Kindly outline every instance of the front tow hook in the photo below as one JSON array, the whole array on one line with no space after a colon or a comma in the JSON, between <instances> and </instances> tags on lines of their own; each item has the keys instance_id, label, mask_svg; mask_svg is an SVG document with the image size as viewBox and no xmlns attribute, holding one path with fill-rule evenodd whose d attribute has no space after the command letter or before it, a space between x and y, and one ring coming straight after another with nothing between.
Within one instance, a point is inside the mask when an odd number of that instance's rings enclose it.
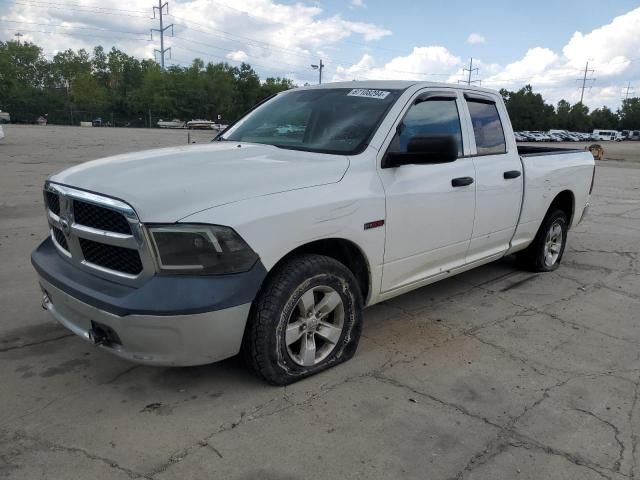
<instances>
[{"instance_id":1,"label":"front tow hook","mask_svg":"<svg viewBox=\"0 0 640 480\"><path fill-rule=\"evenodd\" d=\"M47 292L45 291L43 291L42 297L41 306L43 310L49 310L50 304L51 306L51 301Z\"/></svg>"}]
</instances>

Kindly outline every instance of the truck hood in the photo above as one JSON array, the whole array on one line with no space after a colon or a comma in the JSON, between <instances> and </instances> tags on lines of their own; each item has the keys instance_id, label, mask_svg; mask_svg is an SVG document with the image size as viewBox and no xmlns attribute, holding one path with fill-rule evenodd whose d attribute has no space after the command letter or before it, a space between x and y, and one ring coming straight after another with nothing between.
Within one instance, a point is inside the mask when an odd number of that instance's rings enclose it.
<instances>
[{"instance_id":1,"label":"truck hood","mask_svg":"<svg viewBox=\"0 0 640 480\"><path fill-rule=\"evenodd\" d=\"M70 168L51 177L51 181L120 199L130 204L143 222L172 223L191 214L213 207L261 196L337 182L342 178L349 165L349 157L282 149L274 146L232 142L213 142L206 144L166 148L119 155L92 161Z\"/></svg>"}]
</instances>

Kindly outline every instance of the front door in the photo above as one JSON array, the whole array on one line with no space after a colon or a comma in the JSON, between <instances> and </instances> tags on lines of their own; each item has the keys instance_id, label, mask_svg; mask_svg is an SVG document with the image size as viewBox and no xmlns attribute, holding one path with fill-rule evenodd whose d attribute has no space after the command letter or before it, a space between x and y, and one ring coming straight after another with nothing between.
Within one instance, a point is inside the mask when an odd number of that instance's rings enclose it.
<instances>
[{"instance_id":1,"label":"front door","mask_svg":"<svg viewBox=\"0 0 640 480\"><path fill-rule=\"evenodd\" d=\"M409 289L419 283L463 264L472 233L475 203L475 170L472 158L459 158L453 162L402 166L390 168L380 168L379 172L386 193L386 238L382 285L382 293L403 289ZM428 90L419 92L406 110L386 151L406 151L410 137L430 135L453 135L457 140L459 157L464 156L463 131L459 115L461 98L454 90L435 92L430 96Z\"/></svg>"}]
</instances>

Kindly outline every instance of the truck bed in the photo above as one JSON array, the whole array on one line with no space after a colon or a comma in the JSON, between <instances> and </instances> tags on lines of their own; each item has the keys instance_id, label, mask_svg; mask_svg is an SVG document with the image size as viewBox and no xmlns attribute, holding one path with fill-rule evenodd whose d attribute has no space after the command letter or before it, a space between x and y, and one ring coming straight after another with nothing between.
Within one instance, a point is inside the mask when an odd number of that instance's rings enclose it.
<instances>
[{"instance_id":1,"label":"truck bed","mask_svg":"<svg viewBox=\"0 0 640 480\"><path fill-rule=\"evenodd\" d=\"M582 216L590 194L589 187L594 171L594 160L592 154L587 150L562 148L522 146L518 148L523 168L524 186L523 198L520 219L511 245L517 249L519 245L529 243L536 233L549 207L550 201L563 191L571 192L573 212L569 220L571 227L578 223Z\"/></svg>"},{"instance_id":2,"label":"truck bed","mask_svg":"<svg viewBox=\"0 0 640 480\"><path fill-rule=\"evenodd\" d=\"M563 148L548 146L538 146L522 145L518 145L517 149L520 156L526 157L548 155L556 154L569 153L582 152L583 150L576 148Z\"/></svg>"}]
</instances>

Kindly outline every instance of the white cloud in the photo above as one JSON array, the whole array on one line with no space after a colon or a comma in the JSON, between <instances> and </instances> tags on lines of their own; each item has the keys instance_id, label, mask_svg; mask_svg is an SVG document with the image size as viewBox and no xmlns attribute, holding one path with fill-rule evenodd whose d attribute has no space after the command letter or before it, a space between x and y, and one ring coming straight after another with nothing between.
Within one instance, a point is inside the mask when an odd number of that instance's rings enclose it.
<instances>
[{"instance_id":1,"label":"white cloud","mask_svg":"<svg viewBox=\"0 0 640 480\"><path fill-rule=\"evenodd\" d=\"M362 0L351 0L351 4L353 7L362 8L366 7L366 5L364 1Z\"/></svg>"},{"instance_id":2,"label":"white cloud","mask_svg":"<svg viewBox=\"0 0 640 480\"><path fill-rule=\"evenodd\" d=\"M226 55L226 58L237 62L246 62L249 58L247 54L243 51L242 50L238 50L238 51L231 52Z\"/></svg>"},{"instance_id":3,"label":"white cloud","mask_svg":"<svg viewBox=\"0 0 640 480\"><path fill-rule=\"evenodd\" d=\"M302 0L295 3L283 3L279 0L171 0L169 14L165 19L165 25L174 23L175 37L165 36L165 46L172 49L172 63L189 64L193 58L199 57L206 61L245 61L253 65L261 76L286 76L301 81L313 81L316 74L308 67L312 63L317 63L321 50L329 56L322 56L326 64L337 63L329 57L334 52L338 55L340 42L346 39L363 43L372 42L392 34L389 30L378 25L346 18L342 15L329 15L312 0ZM87 48L100 44L107 50L115 46L139 58L153 58L153 50L159 47L158 35L154 33L154 41L149 41L149 28L158 28L158 20L152 18L151 5L148 0L131 0L110 10L98 9L94 0L79 0L67 8L41 8L47 5L42 2L18 5L9 0L3 8L2 19L25 23L0 22L0 39L13 38L14 28L19 28L25 35L21 40L36 42L50 56L61 50Z\"/></svg>"},{"instance_id":4,"label":"white cloud","mask_svg":"<svg viewBox=\"0 0 640 480\"><path fill-rule=\"evenodd\" d=\"M589 77L598 78L595 82L588 82L584 101L591 109L605 105L615 108L620 104L623 88L629 79L640 79L640 34L640 7L614 19L609 23L586 33L575 32L559 52L545 47L537 46L528 49L523 57L506 65L495 64L475 58L473 66L480 69L479 73L472 74L472 79L482 79L482 85L491 88L506 88L515 90L529 84L549 102L555 104L563 98L573 103L579 101L581 84L578 80L584 75L585 63L589 60L589 69L595 69L594 73L589 72ZM468 60L462 60L444 47L429 46L425 47L414 47L412 52L405 56L398 56L381 65L372 54L365 55L355 65L339 66L334 77L335 80L356 79L390 79L443 80L453 83L467 78L463 68L468 68ZM472 42L472 33L467 40Z\"/></svg>"},{"instance_id":5,"label":"white cloud","mask_svg":"<svg viewBox=\"0 0 640 480\"><path fill-rule=\"evenodd\" d=\"M484 36L478 33L470 33L467 39L467 43L472 44L481 44L486 42L486 40Z\"/></svg>"},{"instance_id":6,"label":"white cloud","mask_svg":"<svg viewBox=\"0 0 640 480\"><path fill-rule=\"evenodd\" d=\"M442 46L425 46L423 47L414 47L411 53L405 56L396 57L381 66L377 66L374 58L366 53L359 62L349 67L338 66L333 81L360 79L398 79L431 80L438 78L442 80L449 75L454 73L461 63L461 59Z\"/></svg>"}]
</instances>

